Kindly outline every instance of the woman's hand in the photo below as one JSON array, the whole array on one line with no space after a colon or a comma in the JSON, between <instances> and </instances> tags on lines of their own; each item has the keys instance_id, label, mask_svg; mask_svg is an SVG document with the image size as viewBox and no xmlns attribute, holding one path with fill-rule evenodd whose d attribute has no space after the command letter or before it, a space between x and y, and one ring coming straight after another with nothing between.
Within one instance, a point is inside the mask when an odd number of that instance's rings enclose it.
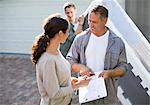
<instances>
[{"instance_id":1,"label":"woman's hand","mask_svg":"<svg viewBox=\"0 0 150 105\"><path fill-rule=\"evenodd\" d=\"M76 90L77 89L79 88L79 82L78 78L72 77L71 78L71 82L72 88Z\"/></svg>"},{"instance_id":2,"label":"woman's hand","mask_svg":"<svg viewBox=\"0 0 150 105\"><path fill-rule=\"evenodd\" d=\"M72 77L71 81L73 89L78 89L79 87L83 87L88 85L89 81L93 78L92 77L84 76L83 77L79 77L79 78Z\"/></svg>"},{"instance_id":3,"label":"woman's hand","mask_svg":"<svg viewBox=\"0 0 150 105\"><path fill-rule=\"evenodd\" d=\"M73 87L76 83L77 81L78 83L78 79L74 77L71 77L71 83Z\"/></svg>"}]
</instances>

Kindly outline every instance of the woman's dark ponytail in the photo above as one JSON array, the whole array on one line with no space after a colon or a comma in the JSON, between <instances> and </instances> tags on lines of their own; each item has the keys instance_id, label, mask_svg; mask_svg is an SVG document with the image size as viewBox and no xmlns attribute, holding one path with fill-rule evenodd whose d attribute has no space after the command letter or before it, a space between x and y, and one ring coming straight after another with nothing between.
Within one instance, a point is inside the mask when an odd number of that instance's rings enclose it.
<instances>
[{"instance_id":1,"label":"woman's dark ponytail","mask_svg":"<svg viewBox=\"0 0 150 105\"><path fill-rule=\"evenodd\" d=\"M52 14L54 15L50 15L47 19L46 17L45 22L43 26L44 30L44 33L38 36L34 42L32 46L32 54L31 59L33 64L37 64L38 61L41 56L44 52L46 52L47 47L50 43L50 40L53 39L58 32L61 31L64 33L66 33L67 29L69 28L69 24L67 20L60 17L60 14Z\"/></svg>"},{"instance_id":2,"label":"woman's dark ponytail","mask_svg":"<svg viewBox=\"0 0 150 105\"><path fill-rule=\"evenodd\" d=\"M31 59L33 64L37 64L38 60L45 51L46 53L46 50L47 46L50 41L50 40L46 34L42 34L38 36L34 42L32 48L32 55Z\"/></svg>"}]
</instances>

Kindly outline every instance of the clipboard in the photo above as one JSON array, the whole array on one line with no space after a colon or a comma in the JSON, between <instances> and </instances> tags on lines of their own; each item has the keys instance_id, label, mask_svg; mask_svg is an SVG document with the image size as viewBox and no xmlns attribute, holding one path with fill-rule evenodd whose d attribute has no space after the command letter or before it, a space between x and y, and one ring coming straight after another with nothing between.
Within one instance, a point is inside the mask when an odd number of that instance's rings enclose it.
<instances>
[{"instance_id":1,"label":"clipboard","mask_svg":"<svg viewBox=\"0 0 150 105\"><path fill-rule=\"evenodd\" d=\"M92 77L92 78L87 86L81 87L79 89L79 103L83 103L91 101L102 98L107 96L107 92L105 83L104 78L100 77L97 76L99 75L95 75L93 76Z\"/></svg>"}]
</instances>

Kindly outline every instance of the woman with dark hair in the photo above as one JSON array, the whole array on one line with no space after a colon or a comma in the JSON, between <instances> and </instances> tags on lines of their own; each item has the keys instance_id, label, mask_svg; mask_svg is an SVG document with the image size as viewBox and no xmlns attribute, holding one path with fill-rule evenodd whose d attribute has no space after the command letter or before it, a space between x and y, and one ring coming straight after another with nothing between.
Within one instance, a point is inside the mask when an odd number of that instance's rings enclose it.
<instances>
[{"instance_id":1,"label":"woman with dark hair","mask_svg":"<svg viewBox=\"0 0 150 105\"><path fill-rule=\"evenodd\" d=\"M69 25L68 21L67 21L59 16L61 15L55 14L55 15L51 15L47 18L46 19L44 25L44 33L38 36L33 44L32 49L32 61L36 66L36 73L37 81L39 92L41 96L41 100L40 105L68 105L70 104L73 91L73 89L78 88L78 87L80 83L76 78L71 79L71 67L68 61L64 58L59 50L59 44L65 42L66 38L68 37Z\"/></svg>"}]
</instances>

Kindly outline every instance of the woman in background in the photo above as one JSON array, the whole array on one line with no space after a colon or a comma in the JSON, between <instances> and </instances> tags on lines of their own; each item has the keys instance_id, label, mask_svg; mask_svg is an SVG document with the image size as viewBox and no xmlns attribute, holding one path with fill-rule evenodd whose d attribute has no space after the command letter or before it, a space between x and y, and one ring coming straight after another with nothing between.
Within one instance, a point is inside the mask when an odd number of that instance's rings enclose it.
<instances>
[{"instance_id":1,"label":"woman in background","mask_svg":"<svg viewBox=\"0 0 150 105\"><path fill-rule=\"evenodd\" d=\"M38 87L39 92L41 96L41 100L40 105L69 105L71 101L72 94L74 89L78 87L80 83L79 82L76 78L72 79L71 78L71 67L68 61L64 58L59 50L59 47L60 43L64 43L67 37L68 37L69 25L68 21L67 21L59 16L61 15L55 14L51 15L45 19L44 28L44 33L38 36L33 44L32 49L32 61L36 66L36 75Z\"/></svg>"}]
</instances>

